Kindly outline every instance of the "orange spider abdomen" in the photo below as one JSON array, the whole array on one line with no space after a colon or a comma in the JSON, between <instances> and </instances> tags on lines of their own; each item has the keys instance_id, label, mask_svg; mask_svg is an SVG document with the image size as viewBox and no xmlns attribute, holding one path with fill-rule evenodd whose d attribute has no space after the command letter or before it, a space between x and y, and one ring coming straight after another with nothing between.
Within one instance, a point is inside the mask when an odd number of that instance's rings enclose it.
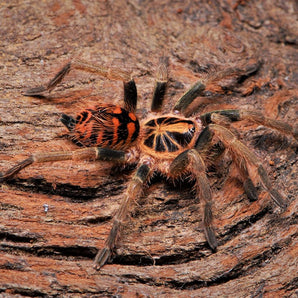
<instances>
[{"instance_id":1,"label":"orange spider abdomen","mask_svg":"<svg viewBox=\"0 0 298 298\"><path fill-rule=\"evenodd\" d=\"M79 113L75 119L64 114L63 113L61 121L69 130L72 138L75 143L86 147L95 146L109 148L117 150L123 150L131 146L131 144L135 141L139 134L139 122L136 116L131 112L129 112L119 106L108 104L102 104L91 108L86 108Z\"/></svg>"},{"instance_id":2,"label":"orange spider abdomen","mask_svg":"<svg viewBox=\"0 0 298 298\"><path fill-rule=\"evenodd\" d=\"M197 123L193 121L188 119L169 116L167 117L163 117L157 118L147 121L144 125L143 137L141 143L142 150L149 154L154 156L158 156L166 159L176 157L180 153L188 149L193 148L198 135L198 128Z\"/></svg>"}]
</instances>

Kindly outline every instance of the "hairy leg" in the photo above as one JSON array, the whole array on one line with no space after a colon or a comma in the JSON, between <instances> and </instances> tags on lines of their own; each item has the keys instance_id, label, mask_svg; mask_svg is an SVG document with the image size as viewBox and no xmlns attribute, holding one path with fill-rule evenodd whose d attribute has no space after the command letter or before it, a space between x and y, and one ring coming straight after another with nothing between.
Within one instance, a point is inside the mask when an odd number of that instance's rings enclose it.
<instances>
[{"instance_id":1,"label":"hairy leg","mask_svg":"<svg viewBox=\"0 0 298 298\"><path fill-rule=\"evenodd\" d=\"M177 102L174 107L174 110L177 110L182 112L183 114L187 108L193 101L196 98L202 94L206 87L203 83L202 81L198 81L189 89L187 90Z\"/></svg>"},{"instance_id":2,"label":"hairy leg","mask_svg":"<svg viewBox=\"0 0 298 298\"><path fill-rule=\"evenodd\" d=\"M113 80L122 80L124 87L124 108L129 111L135 111L137 103L137 91L135 83L129 72L119 70L119 69L106 68L100 65L95 65L79 60L75 60L70 62L63 66L59 72L45 85L32 88L25 91L24 96L39 96L47 91L49 92L56 87L71 70L79 70L97 74L103 77Z\"/></svg>"},{"instance_id":3,"label":"hairy leg","mask_svg":"<svg viewBox=\"0 0 298 298\"><path fill-rule=\"evenodd\" d=\"M116 214L113 219L113 222L111 230L105 244L104 248L100 249L97 254L94 261L96 270L100 268L107 263L111 256L117 242L119 238L124 224L133 210L137 199L141 196L144 183L147 181L150 173L150 169L148 165L142 163L137 169L130 182L129 183L122 202Z\"/></svg>"},{"instance_id":4,"label":"hairy leg","mask_svg":"<svg viewBox=\"0 0 298 298\"><path fill-rule=\"evenodd\" d=\"M221 124L225 122L232 122L244 120L248 120L254 123L257 123L278 131L284 134L291 135L298 141L298 130L289 124L282 121L266 117L260 112L256 111L250 111L239 109L231 109L229 110L218 110L209 112L201 115L200 118L204 125L207 125L213 123Z\"/></svg>"},{"instance_id":5,"label":"hairy leg","mask_svg":"<svg viewBox=\"0 0 298 298\"><path fill-rule=\"evenodd\" d=\"M106 148L92 147L87 148L79 149L73 151L61 151L42 153L37 153L32 155L26 159L18 163L13 167L8 170L2 174L0 172L0 182L10 179L20 171L30 165L34 163L52 162L56 161L71 160L88 160L86 159L102 160L114 162L124 162L126 158L123 151L114 150Z\"/></svg>"},{"instance_id":6,"label":"hairy leg","mask_svg":"<svg viewBox=\"0 0 298 298\"><path fill-rule=\"evenodd\" d=\"M199 96L205 96L205 93L210 93L216 95L224 94L228 92L233 90L239 83L243 77L247 77L253 75L259 68L261 64L260 62L252 59L243 64L242 67L236 68L234 67L226 68L223 70L218 70L214 69L204 76L187 91L182 96L177 102L173 110L181 111L184 115L193 114L194 110L188 111L188 109L193 101Z\"/></svg>"},{"instance_id":7,"label":"hairy leg","mask_svg":"<svg viewBox=\"0 0 298 298\"><path fill-rule=\"evenodd\" d=\"M212 226L212 198L210 186L206 174L206 169L204 161L202 157L196 149L190 149L182 153L175 158L170 167L170 174L175 177L179 176L184 172L190 172L196 180L196 192L201 204L203 216L202 221L207 241L210 246L214 251L218 246L214 230Z\"/></svg>"},{"instance_id":8,"label":"hairy leg","mask_svg":"<svg viewBox=\"0 0 298 298\"><path fill-rule=\"evenodd\" d=\"M197 141L196 148L199 152L207 149L213 139L216 138L220 140L223 144L225 148L229 150L235 162L238 167L243 179L244 187L250 200L255 200L256 192L250 178L248 169L250 165L256 168L258 177L263 186L267 191L270 195L274 202L283 209L286 209L287 204L282 197L278 191L272 187L271 183L267 174L262 164L257 157L251 150L238 140L236 136L228 129L222 126L215 124L209 124L202 132Z\"/></svg>"},{"instance_id":9,"label":"hairy leg","mask_svg":"<svg viewBox=\"0 0 298 298\"><path fill-rule=\"evenodd\" d=\"M166 90L168 78L168 64L169 62L167 57L161 57L160 59L158 69L157 67L156 80L153 95L151 109L152 111L156 112L161 110Z\"/></svg>"}]
</instances>

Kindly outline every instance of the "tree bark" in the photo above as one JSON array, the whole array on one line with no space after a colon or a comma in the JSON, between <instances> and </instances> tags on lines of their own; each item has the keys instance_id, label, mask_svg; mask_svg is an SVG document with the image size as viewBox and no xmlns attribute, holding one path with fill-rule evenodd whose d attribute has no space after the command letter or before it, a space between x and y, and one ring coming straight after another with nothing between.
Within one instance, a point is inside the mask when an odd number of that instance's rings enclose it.
<instances>
[{"instance_id":1,"label":"tree bark","mask_svg":"<svg viewBox=\"0 0 298 298\"><path fill-rule=\"evenodd\" d=\"M262 126L243 121L232 126L244 143L259 156L275 188L279 189L290 205L284 213L271 201L269 195L259 186L259 201L250 204L227 156L208 170L213 196L214 225L219 243L218 251L212 252L206 242L201 224L201 211L192 191L193 183L186 181L174 185L157 175L145 189L142 200L123 233L113 260L99 271L93 270L93 260L98 248L102 247L111 227L113 215L119 206L128 181L133 170L116 168L107 163L90 161L82 162L73 161L35 164L20 172L17 176L1 185L0 194L0 293L5 296L111 297L295 297L297 285L297 142L291 136L282 136ZM200 113L225 108L241 108L263 112L266 116L297 125L297 68L298 64L297 1L183 1L122 1L58 0L54 1L11 1L0 5L1 66L0 93L0 172L3 172L32 153L76 149L76 145L65 137L66 131L59 119L62 113L74 115L86 106L102 102L121 104L123 96L122 83L75 71L71 72L59 86L43 98L24 97L21 93L29 88L44 84L68 61L79 58L94 64L131 71L136 80L138 91L138 117L142 117L150 107L155 75L159 57L164 55L170 58L168 91L166 95L165 110L169 111L184 92L198 80L228 70L225 77L218 77L220 97L214 95L214 85L203 97L196 100L191 107Z\"/></svg>"}]
</instances>

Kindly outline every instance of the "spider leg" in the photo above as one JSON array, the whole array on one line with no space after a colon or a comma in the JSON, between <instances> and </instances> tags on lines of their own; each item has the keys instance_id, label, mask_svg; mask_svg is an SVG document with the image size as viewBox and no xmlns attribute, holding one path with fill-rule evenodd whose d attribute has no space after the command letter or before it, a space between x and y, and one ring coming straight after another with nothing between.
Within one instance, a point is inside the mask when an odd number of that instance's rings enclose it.
<instances>
[{"instance_id":1,"label":"spider leg","mask_svg":"<svg viewBox=\"0 0 298 298\"><path fill-rule=\"evenodd\" d=\"M229 110L218 110L209 112L201 115L200 118L203 124L207 125L211 123L217 123L217 117L224 117L227 121L236 122L234 121L248 120L254 123L258 123L280 132L288 135L292 135L298 141L298 130L289 124L282 121L266 117L262 113L255 111L250 111L238 109L231 109Z\"/></svg>"},{"instance_id":2,"label":"spider leg","mask_svg":"<svg viewBox=\"0 0 298 298\"><path fill-rule=\"evenodd\" d=\"M242 180L244 189L247 196L249 200L250 201L252 202L257 200L258 198L257 191L251 179L250 178L246 163L242 162L243 163L238 163L237 165L240 175L241 179L239 180ZM237 163L237 160L236 161Z\"/></svg>"},{"instance_id":3,"label":"spider leg","mask_svg":"<svg viewBox=\"0 0 298 298\"><path fill-rule=\"evenodd\" d=\"M168 57L161 57L159 63L159 64L156 75L156 80L154 89L152 102L151 106L151 110L154 112L160 111L162 106L166 90L168 77L168 65L169 61Z\"/></svg>"},{"instance_id":4,"label":"spider leg","mask_svg":"<svg viewBox=\"0 0 298 298\"><path fill-rule=\"evenodd\" d=\"M68 160L84 160L88 159L101 160L115 162L124 162L126 159L124 151L113 150L108 148L92 147L87 148L79 149L73 151L61 151L42 153L37 153L32 155L26 159L20 162L2 174L0 172L0 183L11 178L20 171L30 165L34 163L50 162Z\"/></svg>"},{"instance_id":5,"label":"spider leg","mask_svg":"<svg viewBox=\"0 0 298 298\"><path fill-rule=\"evenodd\" d=\"M218 246L214 230L212 226L212 198L210 186L206 174L206 167L204 161L202 157L198 151L194 149L190 149L183 152L175 158L170 167L170 174L175 177L186 171L192 173L196 180L196 192L200 200L203 211L203 217L202 221L207 241L212 250L216 250L217 246Z\"/></svg>"},{"instance_id":6,"label":"spider leg","mask_svg":"<svg viewBox=\"0 0 298 298\"><path fill-rule=\"evenodd\" d=\"M253 75L259 69L261 65L260 61L252 59L244 63L245 64L238 68L232 67L226 68L223 70L217 70L215 69L202 78L197 82L187 91L182 96L177 102L174 107L174 110L180 111L184 114L188 114L187 109L194 100L199 96L204 96L206 92L213 94L224 94L229 90L233 90L238 84L241 79Z\"/></svg>"},{"instance_id":7,"label":"spider leg","mask_svg":"<svg viewBox=\"0 0 298 298\"><path fill-rule=\"evenodd\" d=\"M195 99L200 95L202 95L202 94L206 87L203 83L202 81L198 81L189 89L187 90L177 102L174 107L174 110L177 110L182 112L182 114L193 101Z\"/></svg>"},{"instance_id":8,"label":"spider leg","mask_svg":"<svg viewBox=\"0 0 298 298\"><path fill-rule=\"evenodd\" d=\"M257 196L255 188L250 178L248 169L248 165L254 166L257 170L256 172L263 186L267 191L270 195L274 202L283 209L286 209L287 204L277 190L273 188L266 172L260 161L258 159L256 155L247 147L237 139L237 137L228 129L222 126L215 124L210 124L202 131L198 139L196 144L196 148L199 152L206 151L211 142L214 137L217 137L223 144L225 148L229 150L232 155L233 159L238 167L244 181L244 188L250 200L254 200Z\"/></svg>"},{"instance_id":9,"label":"spider leg","mask_svg":"<svg viewBox=\"0 0 298 298\"><path fill-rule=\"evenodd\" d=\"M112 228L106 241L104 248L100 249L97 254L94 261L96 269L100 269L110 258L117 242L124 224L127 220L133 209L138 198L141 196L142 192L143 185L148 179L150 172L150 167L146 164L141 164L137 169L132 179L128 185L124 198L116 214L113 219L113 223Z\"/></svg>"},{"instance_id":10,"label":"spider leg","mask_svg":"<svg viewBox=\"0 0 298 298\"><path fill-rule=\"evenodd\" d=\"M106 68L102 66L93 65L80 60L75 60L70 62L63 66L59 72L46 85L40 86L26 90L24 94L26 96L41 96L44 92L48 91L49 92L56 87L71 70L79 70L97 74L109 79L116 80L122 80L124 87L124 108L127 110L132 112L135 111L137 102L137 91L135 83L129 72L119 70L119 69Z\"/></svg>"}]
</instances>

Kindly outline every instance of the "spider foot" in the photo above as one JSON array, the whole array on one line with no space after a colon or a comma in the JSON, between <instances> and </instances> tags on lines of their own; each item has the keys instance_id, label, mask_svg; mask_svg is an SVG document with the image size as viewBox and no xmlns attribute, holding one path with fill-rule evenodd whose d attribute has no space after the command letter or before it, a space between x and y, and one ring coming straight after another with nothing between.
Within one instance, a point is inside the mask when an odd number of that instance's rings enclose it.
<instances>
[{"instance_id":1,"label":"spider foot","mask_svg":"<svg viewBox=\"0 0 298 298\"><path fill-rule=\"evenodd\" d=\"M37 87L31 88L27 90L23 93L21 93L25 96L29 96L36 97L43 96L43 93L48 90L43 86L39 86Z\"/></svg>"},{"instance_id":2,"label":"spider foot","mask_svg":"<svg viewBox=\"0 0 298 298\"><path fill-rule=\"evenodd\" d=\"M216 252L218 245L216 238L215 233L212 227L207 227L206 225L205 229L205 233L207 240L208 243L213 252Z\"/></svg>"},{"instance_id":3,"label":"spider foot","mask_svg":"<svg viewBox=\"0 0 298 298\"><path fill-rule=\"evenodd\" d=\"M243 182L243 186L246 194L250 202L257 201L258 199L258 197L256 189L251 179L249 178L248 178Z\"/></svg>"},{"instance_id":4,"label":"spider foot","mask_svg":"<svg viewBox=\"0 0 298 298\"><path fill-rule=\"evenodd\" d=\"M270 189L272 190L268 190L271 197L276 204L284 211L286 210L288 206L288 202L284 200L280 193L275 189Z\"/></svg>"},{"instance_id":5,"label":"spider foot","mask_svg":"<svg viewBox=\"0 0 298 298\"><path fill-rule=\"evenodd\" d=\"M102 266L104 266L109 260L112 254L112 250L106 247L100 250L99 250L95 258L94 263L94 267L96 270L100 270Z\"/></svg>"}]
</instances>

